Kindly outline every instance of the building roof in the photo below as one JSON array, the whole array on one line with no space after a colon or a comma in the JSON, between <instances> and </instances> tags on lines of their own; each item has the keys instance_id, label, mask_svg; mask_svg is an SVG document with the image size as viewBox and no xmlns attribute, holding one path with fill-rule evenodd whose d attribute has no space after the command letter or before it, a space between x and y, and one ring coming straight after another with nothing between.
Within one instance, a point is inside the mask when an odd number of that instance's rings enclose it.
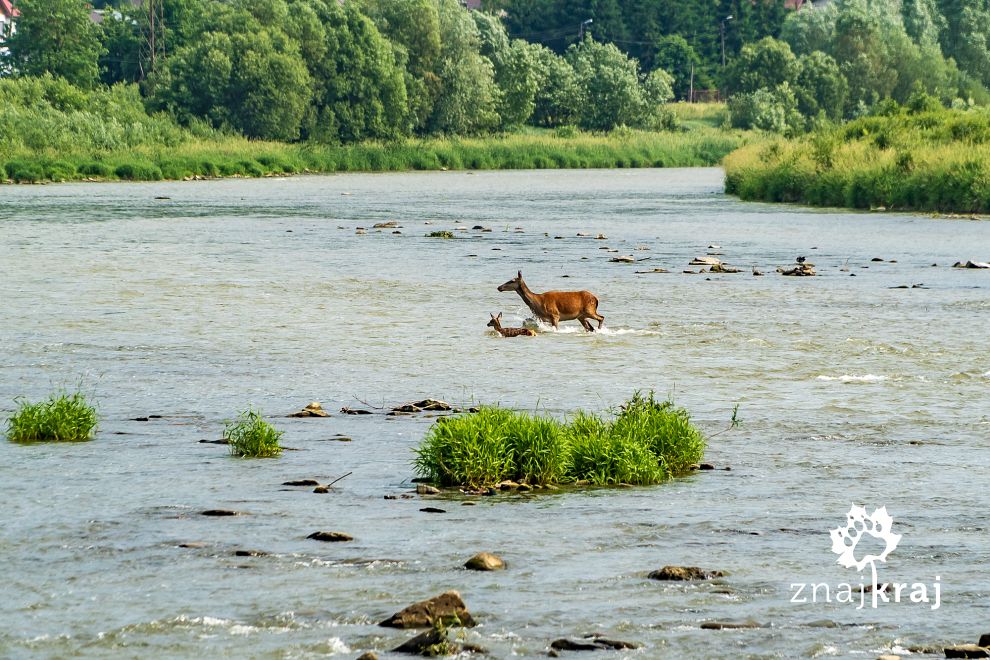
<instances>
[{"instance_id":1,"label":"building roof","mask_svg":"<svg viewBox=\"0 0 990 660\"><path fill-rule=\"evenodd\" d=\"M14 17L19 16L19 12L13 8L12 0L0 0L0 13L8 17Z\"/></svg>"}]
</instances>

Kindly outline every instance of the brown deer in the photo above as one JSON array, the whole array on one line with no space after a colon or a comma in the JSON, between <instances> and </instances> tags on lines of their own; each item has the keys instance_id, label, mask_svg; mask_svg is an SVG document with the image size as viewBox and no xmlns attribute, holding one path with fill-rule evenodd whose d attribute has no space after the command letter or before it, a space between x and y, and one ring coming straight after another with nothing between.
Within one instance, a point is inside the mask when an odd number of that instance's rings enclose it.
<instances>
[{"instance_id":1,"label":"brown deer","mask_svg":"<svg viewBox=\"0 0 990 660\"><path fill-rule=\"evenodd\" d=\"M502 337L531 336L536 336L536 332L528 328L514 328L516 327L505 328L501 327L500 320L502 315L500 311L499 316L491 315L491 319L487 325L489 327L493 327Z\"/></svg>"},{"instance_id":2,"label":"brown deer","mask_svg":"<svg viewBox=\"0 0 990 660\"><path fill-rule=\"evenodd\" d=\"M559 321L579 320L586 331L593 333L594 329L588 319L598 320L598 329L602 327L604 317L597 313L598 298L588 290L576 291L550 291L543 293L535 293L529 289L523 279L521 271L517 271L517 277L497 287L499 292L516 291L538 319L551 324L557 330Z\"/></svg>"}]
</instances>

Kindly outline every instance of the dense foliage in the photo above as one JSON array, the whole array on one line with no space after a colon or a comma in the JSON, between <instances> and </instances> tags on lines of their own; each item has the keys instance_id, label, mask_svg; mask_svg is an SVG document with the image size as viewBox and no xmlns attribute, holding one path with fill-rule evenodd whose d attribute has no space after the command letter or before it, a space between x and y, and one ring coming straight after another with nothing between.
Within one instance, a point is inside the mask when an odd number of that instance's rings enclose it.
<instances>
[{"instance_id":1,"label":"dense foliage","mask_svg":"<svg viewBox=\"0 0 990 660\"><path fill-rule=\"evenodd\" d=\"M415 466L419 473L442 485L479 487L495 485L507 479L535 485L559 484L583 481L597 485L628 484L656 484L683 473L703 456L705 441L685 410L666 402L656 401L652 393L646 396L636 393L610 420L583 412L564 422L548 417L535 416L494 407L483 407L477 412L441 419L434 424L417 452Z\"/></svg>"},{"instance_id":2,"label":"dense foliage","mask_svg":"<svg viewBox=\"0 0 990 660\"><path fill-rule=\"evenodd\" d=\"M61 392L50 396L48 400L33 404L22 400L17 411L7 420L7 438L14 442L77 442L90 440L97 426L97 414L95 408L87 402L83 394Z\"/></svg>"},{"instance_id":3,"label":"dense foliage","mask_svg":"<svg viewBox=\"0 0 990 660\"><path fill-rule=\"evenodd\" d=\"M237 420L226 424L222 437L227 441L229 449L231 455L242 457L276 457L283 451L280 442L283 432L278 430L268 422L256 411L250 410L241 413Z\"/></svg>"},{"instance_id":4,"label":"dense foliage","mask_svg":"<svg viewBox=\"0 0 990 660\"><path fill-rule=\"evenodd\" d=\"M886 103L877 113L851 121L840 128L826 127L800 139L747 146L725 158L726 190L745 199L860 208L904 209L990 213L990 111L982 107L942 109L936 100L920 92L911 98L906 108Z\"/></svg>"}]
</instances>

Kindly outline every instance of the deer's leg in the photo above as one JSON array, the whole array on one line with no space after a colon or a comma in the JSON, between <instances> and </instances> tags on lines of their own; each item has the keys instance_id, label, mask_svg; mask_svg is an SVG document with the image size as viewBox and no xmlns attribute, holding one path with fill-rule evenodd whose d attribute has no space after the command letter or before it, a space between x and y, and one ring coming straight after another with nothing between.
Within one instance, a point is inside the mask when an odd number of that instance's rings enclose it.
<instances>
[{"instance_id":1,"label":"deer's leg","mask_svg":"<svg viewBox=\"0 0 990 660\"><path fill-rule=\"evenodd\" d=\"M593 332L594 330L591 324L587 318L582 317L579 319L584 329L588 332Z\"/></svg>"}]
</instances>

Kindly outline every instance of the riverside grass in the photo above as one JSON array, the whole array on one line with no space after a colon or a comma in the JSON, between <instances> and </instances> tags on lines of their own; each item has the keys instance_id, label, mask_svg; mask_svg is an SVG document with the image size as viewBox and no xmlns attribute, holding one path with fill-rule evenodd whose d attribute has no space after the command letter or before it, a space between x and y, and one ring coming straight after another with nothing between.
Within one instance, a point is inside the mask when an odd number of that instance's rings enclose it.
<instances>
[{"instance_id":1,"label":"riverside grass","mask_svg":"<svg viewBox=\"0 0 990 660\"><path fill-rule=\"evenodd\" d=\"M602 486L623 483L639 485L657 484L685 472L704 455L705 441L699 430L691 424L688 412L669 401L658 402L651 391L647 396L637 393L621 407L613 420L582 412L564 421L488 406L481 407L477 412L440 419L433 425L419 448L414 463L417 473L442 486L490 487L506 479L536 485L567 484L581 481Z\"/></svg>"},{"instance_id":2,"label":"riverside grass","mask_svg":"<svg viewBox=\"0 0 990 660\"><path fill-rule=\"evenodd\" d=\"M725 158L726 191L743 199L865 209L911 210L963 213L990 213L990 108L946 109L914 113L901 109L889 115L860 118L838 128L825 129L795 140L780 139L746 146Z\"/></svg>"},{"instance_id":3,"label":"riverside grass","mask_svg":"<svg viewBox=\"0 0 990 660\"><path fill-rule=\"evenodd\" d=\"M227 423L222 436L228 443L230 454L234 456L245 457L276 457L283 451L280 442L283 432L278 430L272 425L263 419L257 411L249 410L241 413L236 421Z\"/></svg>"},{"instance_id":4,"label":"riverside grass","mask_svg":"<svg viewBox=\"0 0 990 660\"><path fill-rule=\"evenodd\" d=\"M32 404L21 400L18 409L7 421L7 436L10 441L21 443L48 442L79 442L91 440L99 422L95 408L87 402L84 395L78 392L72 393L60 392L51 395L48 400Z\"/></svg>"}]
</instances>

